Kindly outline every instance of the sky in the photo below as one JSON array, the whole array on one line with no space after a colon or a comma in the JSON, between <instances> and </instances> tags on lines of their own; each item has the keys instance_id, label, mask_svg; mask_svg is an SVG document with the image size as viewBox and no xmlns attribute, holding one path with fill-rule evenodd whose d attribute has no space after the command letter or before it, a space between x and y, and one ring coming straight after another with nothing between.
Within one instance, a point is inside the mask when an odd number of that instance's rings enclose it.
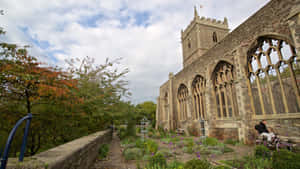
<instances>
[{"instance_id":1,"label":"sky","mask_svg":"<svg viewBox=\"0 0 300 169\"><path fill-rule=\"evenodd\" d=\"M38 0L0 0L0 10L3 10L4 15L0 15L0 27L3 27L6 32L5 37L0 37L0 41L3 41L20 45L31 45L30 51L32 55L39 56L40 60L51 65L58 65L65 68L65 60L69 58L76 57L82 58L86 56L95 58L96 63L100 64L104 63L106 58L116 59L121 57L120 68L129 68L129 72L126 77L129 82L129 88L132 95L129 99L135 104L145 101L155 101L159 94L159 87L168 80L168 76L169 72L178 73L182 68L182 51L180 38L180 33L181 29L185 29L193 18L195 5L198 10L198 15L222 20L227 16L231 31L266 4L270 0L149 0Z\"/></svg>"}]
</instances>

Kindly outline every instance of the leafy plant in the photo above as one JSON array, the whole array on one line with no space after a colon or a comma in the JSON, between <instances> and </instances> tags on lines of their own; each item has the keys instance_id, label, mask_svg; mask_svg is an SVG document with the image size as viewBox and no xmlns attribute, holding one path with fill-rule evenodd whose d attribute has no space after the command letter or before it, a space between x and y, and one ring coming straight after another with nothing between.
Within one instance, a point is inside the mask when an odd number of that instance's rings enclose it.
<instances>
[{"instance_id":1,"label":"leafy plant","mask_svg":"<svg viewBox=\"0 0 300 169\"><path fill-rule=\"evenodd\" d=\"M287 150L279 150L281 151L274 152L272 158L272 163L273 169L299 169L300 167L300 155L298 152L297 154L289 151Z\"/></svg>"},{"instance_id":2,"label":"leafy plant","mask_svg":"<svg viewBox=\"0 0 300 169\"><path fill-rule=\"evenodd\" d=\"M171 143L171 138L163 138L162 137L161 142L168 144L170 141Z\"/></svg>"},{"instance_id":3,"label":"leafy plant","mask_svg":"<svg viewBox=\"0 0 300 169\"><path fill-rule=\"evenodd\" d=\"M205 146L199 145L195 147L195 152L202 155L208 155L212 152L207 148L209 147Z\"/></svg>"},{"instance_id":4,"label":"leafy plant","mask_svg":"<svg viewBox=\"0 0 300 169\"><path fill-rule=\"evenodd\" d=\"M156 130L153 136L153 138L159 139L160 137L161 139L161 134L157 131Z\"/></svg>"},{"instance_id":5,"label":"leafy plant","mask_svg":"<svg viewBox=\"0 0 300 169\"><path fill-rule=\"evenodd\" d=\"M143 149L145 148L145 142L143 140L139 139L137 139L135 143L136 147Z\"/></svg>"},{"instance_id":6,"label":"leafy plant","mask_svg":"<svg viewBox=\"0 0 300 169\"><path fill-rule=\"evenodd\" d=\"M161 149L156 152L164 155L164 157L169 158L167 157L172 157L173 156L172 152L168 149L164 148L165 149Z\"/></svg>"},{"instance_id":7,"label":"leafy plant","mask_svg":"<svg viewBox=\"0 0 300 169\"><path fill-rule=\"evenodd\" d=\"M153 154L157 152L158 148L158 144L154 141L150 139L148 139L145 141L146 151L146 152L150 153L154 153Z\"/></svg>"},{"instance_id":8,"label":"leafy plant","mask_svg":"<svg viewBox=\"0 0 300 169\"><path fill-rule=\"evenodd\" d=\"M149 166L153 167L154 166L166 167L167 165L166 159L163 154L159 153L156 153L155 155L150 158L149 162Z\"/></svg>"},{"instance_id":9,"label":"leafy plant","mask_svg":"<svg viewBox=\"0 0 300 169\"><path fill-rule=\"evenodd\" d=\"M215 146L219 144L219 143L218 139L211 137L206 137L203 141L202 143L205 145L211 146Z\"/></svg>"},{"instance_id":10,"label":"leafy plant","mask_svg":"<svg viewBox=\"0 0 300 169\"><path fill-rule=\"evenodd\" d=\"M225 145L223 151L225 153L233 152L235 151L231 148Z\"/></svg>"},{"instance_id":11,"label":"leafy plant","mask_svg":"<svg viewBox=\"0 0 300 169\"><path fill-rule=\"evenodd\" d=\"M193 139L191 138L185 138L184 141L185 146L193 147L195 144Z\"/></svg>"},{"instance_id":12,"label":"leafy plant","mask_svg":"<svg viewBox=\"0 0 300 169\"><path fill-rule=\"evenodd\" d=\"M99 158L102 159L106 158L109 151L109 145L107 144L102 144L99 149L98 154L99 154Z\"/></svg>"},{"instance_id":13,"label":"leafy plant","mask_svg":"<svg viewBox=\"0 0 300 169\"><path fill-rule=\"evenodd\" d=\"M271 156L271 152L270 151L266 146L262 145L257 145L255 148L255 157L260 158L268 158L268 160Z\"/></svg>"},{"instance_id":14,"label":"leafy plant","mask_svg":"<svg viewBox=\"0 0 300 169\"><path fill-rule=\"evenodd\" d=\"M165 166L161 166L158 164L154 164L153 166L149 165L146 166L145 169L166 169L166 167Z\"/></svg>"},{"instance_id":15,"label":"leafy plant","mask_svg":"<svg viewBox=\"0 0 300 169\"><path fill-rule=\"evenodd\" d=\"M140 159L143 155L141 149L137 148L127 148L129 149L125 149L123 153L125 160L135 160Z\"/></svg>"},{"instance_id":16,"label":"leafy plant","mask_svg":"<svg viewBox=\"0 0 300 169\"><path fill-rule=\"evenodd\" d=\"M221 163L226 164L233 167L238 168L243 168L243 166L245 162L245 160L243 159L234 159L232 160L220 160Z\"/></svg>"},{"instance_id":17,"label":"leafy plant","mask_svg":"<svg viewBox=\"0 0 300 169\"><path fill-rule=\"evenodd\" d=\"M246 156L244 160L245 161L244 166L245 169L270 169L272 166L271 161L269 159L257 158L256 158L252 156L248 157Z\"/></svg>"},{"instance_id":18,"label":"leafy plant","mask_svg":"<svg viewBox=\"0 0 300 169\"><path fill-rule=\"evenodd\" d=\"M176 160L172 161L171 161L168 165L167 169L184 169L183 166L184 168L184 163L180 162Z\"/></svg>"},{"instance_id":19,"label":"leafy plant","mask_svg":"<svg viewBox=\"0 0 300 169\"><path fill-rule=\"evenodd\" d=\"M223 142L226 144L235 145L239 143L239 142L240 141L231 139L227 139Z\"/></svg>"},{"instance_id":20,"label":"leafy plant","mask_svg":"<svg viewBox=\"0 0 300 169\"><path fill-rule=\"evenodd\" d=\"M203 160L193 159L185 163L184 168L185 169L210 169L212 167L210 163L206 160Z\"/></svg>"},{"instance_id":21,"label":"leafy plant","mask_svg":"<svg viewBox=\"0 0 300 169\"><path fill-rule=\"evenodd\" d=\"M187 147L183 147L183 152L186 153L192 154L194 152L193 147L189 147L191 146Z\"/></svg>"},{"instance_id":22,"label":"leafy plant","mask_svg":"<svg viewBox=\"0 0 300 169\"><path fill-rule=\"evenodd\" d=\"M212 169L232 169L230 167L224 166L217 166Z\"/></svg>"}]
</instances>

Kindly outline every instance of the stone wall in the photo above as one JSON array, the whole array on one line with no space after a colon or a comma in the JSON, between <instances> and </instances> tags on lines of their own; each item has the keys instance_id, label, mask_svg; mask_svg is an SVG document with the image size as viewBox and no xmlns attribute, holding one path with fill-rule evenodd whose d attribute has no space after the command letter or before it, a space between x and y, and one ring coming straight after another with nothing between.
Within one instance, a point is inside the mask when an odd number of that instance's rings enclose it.
<instances>
[{"instance_id":1,"label":"stone wall","mask_svg":"<svg viewBox=\"0 0 300 169\"><path fill-rule=\"evenodd\" d=\"M34 156L30 157L24 159L24 162L19 162L15 159L10 158L8 161L7 169L89 169L93 165L95 161L98 156L98 151L101 145L110 142L112 138L112 134L110 130L106 130L89 135L75 140L59 146L38 154Z\"/></svg>"},{"instance_id":2,"label":"stone wall","mask_svg":"<svg viewBox=\"0 0 300 169\"><path fill-rule=\"evenodd\" d=\"M208 136L213 137L214 137L218 139L223 140L229 139L238 140L238 129L236 128L213 128L215 129L211 129L211 134Z\"/></svg>"}]
</instances>

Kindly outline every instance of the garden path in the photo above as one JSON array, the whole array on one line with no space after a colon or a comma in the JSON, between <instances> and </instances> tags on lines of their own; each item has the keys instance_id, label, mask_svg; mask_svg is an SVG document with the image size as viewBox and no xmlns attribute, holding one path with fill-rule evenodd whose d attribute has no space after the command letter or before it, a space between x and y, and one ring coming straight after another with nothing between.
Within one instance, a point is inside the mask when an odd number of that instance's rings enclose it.
<instances>
[{"instance_id":1,"label":"garden path","mask_svg":"<svg viewBox=\"0 0 300 169\"><path fill-rule=\"evenodd\" d=\"M129 163L125 163L125 161L122 155L122 151L120 144L120 140L118 136L114 132L110 147L108 155L107 160L101 160L97 159L93 168L94 169L136 169L136 165L133 163L134 164Z\"/></svg>"}]
</instances>

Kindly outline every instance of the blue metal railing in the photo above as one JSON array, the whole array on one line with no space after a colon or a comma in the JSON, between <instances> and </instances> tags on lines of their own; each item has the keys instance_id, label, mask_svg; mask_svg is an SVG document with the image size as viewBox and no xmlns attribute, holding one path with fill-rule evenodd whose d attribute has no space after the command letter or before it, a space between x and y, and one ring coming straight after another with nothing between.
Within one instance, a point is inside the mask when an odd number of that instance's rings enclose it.
<instances>
[{"instance_id":1,"label":"blue metal railing","mask_svg":"<svg viewBox=\"0 0 300 169\"><path fill-rule=\"evenodd\" d=\"M27 121L24 134L19 158L19 161L23 161L24 155L26 149L27 139L30 123L31 123L32 115L30 112L29 114L18 121L10 133L8 138L4 149L3 156L1 159L0 157L1 163L0 169L5 169L8 160L9 150L14 136L18 127L20 126L23 121L27 120ZM1 151L0 153L1 155Z\"/></svg>"}]
</instances>

